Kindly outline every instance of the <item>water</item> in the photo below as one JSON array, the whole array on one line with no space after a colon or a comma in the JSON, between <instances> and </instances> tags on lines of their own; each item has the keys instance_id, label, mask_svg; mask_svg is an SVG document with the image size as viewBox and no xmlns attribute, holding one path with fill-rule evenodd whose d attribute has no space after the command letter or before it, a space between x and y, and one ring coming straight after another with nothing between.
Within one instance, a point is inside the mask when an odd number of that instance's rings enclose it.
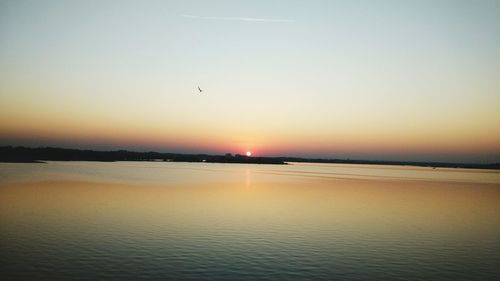
<instances>
[{"instance_id":1,"label":"water","mask_svg":"<svg viewBox=\"0 0 500 281\"><path fill-rule=\"evenodd\" d=\"M500 173L496 171L359 165L295 164L287 166L228 164L132 162L103 163L87 162L51 162L47 164L0 164L0 275L3 280L287 280L495 280L500 274Z\"/></svg>"}]
</instances>

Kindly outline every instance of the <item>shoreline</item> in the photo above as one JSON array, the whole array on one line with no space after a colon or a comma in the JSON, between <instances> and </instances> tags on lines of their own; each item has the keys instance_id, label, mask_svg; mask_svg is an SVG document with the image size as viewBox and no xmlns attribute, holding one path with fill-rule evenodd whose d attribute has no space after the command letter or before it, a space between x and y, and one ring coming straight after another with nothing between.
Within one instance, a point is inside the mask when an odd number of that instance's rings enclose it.
<instances>
[{"instance_id":1,"label":"shoreline","mask_svg":"<svg viewBox=\"0 0 500 281\"><path fill-rule=\"evenodd\" d=\"M36 148L5 146L0 147L0 163L47 163L43 161L79 161L102 162L137 161L144 162L175 162L198 163L216 163L239 164L257 164L288 165L289 162L308 163L333 164L385 165L400 166L427 167L434 169L439 168L454 168L475 169L500 170L500 163L488 163L484 164L472 163L419 162L417 161L401 161L367 160L332 159L289 157L250 157L237 154L233 155L229 153L222 155L194 154L167 153L153 152L138 152L122 150L110 151L102 151L71 149L50 147Z\"/></svg>"}]
</instances>

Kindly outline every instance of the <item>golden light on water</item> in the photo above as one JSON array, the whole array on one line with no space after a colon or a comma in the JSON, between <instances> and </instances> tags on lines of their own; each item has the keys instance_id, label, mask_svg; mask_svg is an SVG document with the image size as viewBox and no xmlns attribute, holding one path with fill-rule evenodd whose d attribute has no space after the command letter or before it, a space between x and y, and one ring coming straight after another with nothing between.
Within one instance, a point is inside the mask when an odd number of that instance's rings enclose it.
<instances>
[{"instance_id":1,"label":"golden light on water","mask_svg":"<svg viewBox=\"0 0 500 281\"><path fill-rule=\"evenodd\" d=\"M428 269L445 274L458 273L457 277L443 280L473 280L476 275L482 280L493 280L498 274L500 191L500 174L496 171L480 171L461 169L437 169L398 166L313 164L267 165L152 162L51 162L43 164L0 164L0 238L10 255L8 259L0 257L9 275L32 276L20 280L49 280L47 273L59 272L85 280L97 280L97 275L110 274L108 280L121 280L133 273L129 269L143 267L156 281L170 275L175 280L185 280L188 273L197 280L219 280L230 265L234 276L252 276L246 280L267 280L259 276L291 276L285 280L301 280L317 273L315 280L331 280L333 276L363 276L359 280L371 279L362 272L369 267L411 280L423 279ZM343 267L331 266L339 258L349 261ZM124 256L131 256L127 266L123 266ZM193 270L183 270L193 261ZM429 257L442 257L429 263ZM470 264L479 270L469 270ZM449 262L459 259L464 263Z\"/></svg>"},{"instance_id":2,"label":"golden light on water","mask_svg":"<svg viewBox=\"0 0 500 281\"><path fill-rule=\"evenodd\" d=\"M369 231L382 234L389 231L382 226L406 234L423 229L445 233L454 231L462 235L477 235L489 227L498 230L500 226L496 216L500 210L498 184L451 182L378 179L367 180L358 178L344 179L330 178L308 174L302 178L288 169L281 172L272 166L250 171L255 168L241 168L237 166L226 171L180 170L187 174L193 174L202 179L191 184L156 183L124 184L116 182L82 181L48 181L0 184L0 203L3 223L8 224L14 221L44 222L56 225L74 223L76 216L78 223L89 222L98 218L100 222L92 221L104 227L114 220L117 227L133 226L138 229L149 229L153 226L200 227L228 227L245 229L251 227L260 230L279 225L293 228L303 226L318 230L332 229L341 225L352 231ZM212 177L203 174L219 175L211 181ZM322 234L311 232L312 237ZM304 165L314 170L316 166ZM80 166L84 171L88 166ZM166 169L162 173L173 172Z\"/></svg>"}]
</instances>

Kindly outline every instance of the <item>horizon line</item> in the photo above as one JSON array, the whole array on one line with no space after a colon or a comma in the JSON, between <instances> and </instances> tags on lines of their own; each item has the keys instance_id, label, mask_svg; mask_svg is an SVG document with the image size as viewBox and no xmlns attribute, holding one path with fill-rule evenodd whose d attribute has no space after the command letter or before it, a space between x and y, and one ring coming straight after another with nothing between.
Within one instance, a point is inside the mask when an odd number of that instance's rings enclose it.
<instances>
[{"instance_id":1,"label":"horizon line","mask_svg":"<svg viewBox=\"0 0 500 281\"><path fill-rule=\"evenodd\" d=\"M396 160L384 160L382 159L372 160L367 159L335 158L307 157L291 156L266 156L250 156L250 158L295 158L305 160L337 161L363 162L365 163L346 163L349 164L371 164L389 165L392 163L400 165L405 163L410 164L428 164L473 165L484 166L500 164L500 162L454 162L432 161ZM168 154L191 155L223 156L227 154L231 154L233 157L238 155L245 156L239 153L224 153L220 154L202 153L191 153L169 152L162 152L150 150L138 151L123 149L106 150L74 148L70 148L51 146L28 146L0 145L0 148L9 148L7 147L16 148L39 149L55 149L74 150L100 152L118 152L120 151L136 153L151 153ZM314 161L309 163L315 163Z\"/></svg>"}]
</instances>

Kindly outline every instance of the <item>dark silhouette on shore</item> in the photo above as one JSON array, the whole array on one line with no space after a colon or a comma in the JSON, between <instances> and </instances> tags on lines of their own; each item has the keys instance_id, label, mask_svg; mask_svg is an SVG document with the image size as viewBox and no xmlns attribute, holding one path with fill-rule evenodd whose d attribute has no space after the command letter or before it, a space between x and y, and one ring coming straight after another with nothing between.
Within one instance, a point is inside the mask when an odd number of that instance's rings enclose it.
<instances>
[{"instance_id":1,"label":"dark silhouette on shore","mask_svg":"<svg viewBox=\"0 0 500 281\"><path fill-rule=\"evenodd\" d=\"M56 148L51 147L35 148L5 146L0 148L0 162L23 162L27 163L31 162L50 161L102 161L106 162L119 161L159 161L182 162L199 162L222 163L241 163L264 164L285 164L284 161L271 157L249 157L237 154L233 156L232 154L220 155L194 154L164 153L154 152L136 152L123 150L113 151L101 151L87 150Z\"/></svg>"},{"instance_id":2,"label":"dark silhouette on shore","mask_svg":"<svg viewBox=\"0 0 500 281\"><path fill-rule=\"evenodd\" d=\"M425 162L401 161L356 160L344 159L329 159L286 157L249 157L238 154L234 155L228 153L224 155L192 154L148 152L136 152L123 150L113 151L102 151L71 149L47 147L36 148L5 146L0 147L0 162L35 163L39 163L45 161L103 161L107 162L118 161L155 161L178 162L197 162L220 163L238 163L261 164L287 164L287 162L331 163L347 164L397 165L427 167L486 169L500 169L500 163L483 164L463 163Z\"/></svg>"}]
</instances>

